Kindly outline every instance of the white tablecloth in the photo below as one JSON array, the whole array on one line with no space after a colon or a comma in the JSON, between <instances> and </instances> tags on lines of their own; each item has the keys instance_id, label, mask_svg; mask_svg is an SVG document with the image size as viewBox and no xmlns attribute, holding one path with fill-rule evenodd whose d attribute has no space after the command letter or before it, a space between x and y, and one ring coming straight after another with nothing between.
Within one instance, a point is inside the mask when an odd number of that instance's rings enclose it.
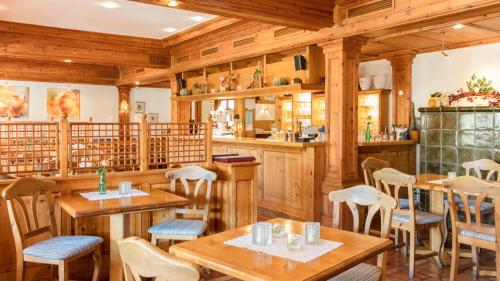
<instances>
[{"instance_id":1,"label":"white tablecloth","mask_svg":"<svg viewBox=\"0 0 500 281\"><path fill-rule=\"evenodd\" d=\"M248 249L271 255L292 260L299 262L306 263L311 261L343 245L343 243L326 240L321 240L317 245L304 245L303 237L301 237L300 242L303 246L301 249L293 251L288 250L286 235L282 238L273 240L273 244L266 246L257 246L252 243L252 234L250 233L225 242L223 244Z\"/></svg>"},{"instance_id":2,"label":"white tablecloth","mask_svg":"<svg viewBox=\"0 0 500 281\"><path fill-rule=\"evenodd\" d=\"M87 199L91 201L102 200L106 200L124 198L132 197L137 196L146 196L150 194L136 189L131 189L131 191L127 194L119 194L119 190L110 190L105 193L107 194L99 194L99 192L88 192L80 193L80 195Z\"/></svg>"}]
</instances>

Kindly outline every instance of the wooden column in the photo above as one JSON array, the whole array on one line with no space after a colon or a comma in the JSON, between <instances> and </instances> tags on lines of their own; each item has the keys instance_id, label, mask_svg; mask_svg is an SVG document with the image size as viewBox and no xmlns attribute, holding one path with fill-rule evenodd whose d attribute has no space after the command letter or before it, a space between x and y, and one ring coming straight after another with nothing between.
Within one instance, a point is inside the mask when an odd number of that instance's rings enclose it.
<instances>
[{"instance_id":1,"label":"wooden column","mask_svg":"<svg viewBox=\"0 0 500 281\"><path fill-rule=\"evenodd\" d=\"M357 123L357 103L358 81L358 66L361 47L366 41L362 38L342 38L326 42L320 45L323 49L325 56L325 69L326 83L325 87L327 112L326 123L327 133L325 178L322 184L322 214L324 223L331 224L332 208L328 200L328 192L344 188L361 182L358 175Z\"/></svg>"},{"instance_id":2,"label":"wooden column","mask_svg":"<svg viewBox=\"0 0 500 281\"><path fill-rule=\"evenodd\" d=\"M122 123L126 123L130 122L130 95L131 87L129 86L118 86L118 102L119 122ZM128 108L122 108L122 103L126 101L127 107Z\"/></svg>"},{"instance_id":3,"label":"wooden column","mask_svg":"<svg viewBox=\"0 0 500 281\"><path fill-rule=\"evenodd\" d=\"M171 122L184 123L188 123L191 118L191 101L179 101L175 99L171 99ZM171 92L172 97L173 97L182 90L178 88L176 75L170 78Z\"/></svg>"},{"instance_id":4,"label":"wooden column","mask_svg":"<svg viewBox=\"0 0 500 281\"><path fill-rule=\"evenodd\" d=\"M400 124L407 128L410 124L412 92L411 94L412 80L412 63L416 53L410 53L408 54L400 55L388 58L391 63L392 67L392 124L398 125Z\"/></svg>"}]
</instances>

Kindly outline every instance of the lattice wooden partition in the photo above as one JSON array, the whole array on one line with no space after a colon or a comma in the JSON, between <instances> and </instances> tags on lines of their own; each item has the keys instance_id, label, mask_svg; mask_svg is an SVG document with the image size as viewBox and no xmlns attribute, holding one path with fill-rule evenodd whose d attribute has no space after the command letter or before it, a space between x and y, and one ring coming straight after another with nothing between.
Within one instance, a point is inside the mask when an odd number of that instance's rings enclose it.
<instances>
[{"instance_id":1,"label":"lattice wooden partition","mask_svg":"<svg viewBox=\"0 0 500 281\"><path fill-rule=\"evenodd\" d=\"M207 156L207 127L205 123L148 123L149 141L149 148L148 152L149 158L149 169L155 169L166 168L175 164L206 162Z\"/></svg>"},{"instance_id":2,"label":"lattice wooden partition","mask_svg":"<svg viewBox=\"0 0 500 281\"><path fill-rule=\"evenodd\" d=\"M57 172L59 168L59 159L58 155L59 147L59 127L58 123L46 122L2 122L0 125L0 174L31 174Z\"/></svg>"},{"instance_id":3,"label":"lattice wooden partition","mask_svg":"<svg viewBox=\"0 0 500 281\"><path fill-rule=\"evenodd\" d=\"M140 156L139 123L101 123L73 122L69 124L68 139L69 144L68 153L68 169L74 173L93 172L102 160L110 160L110 165L108 170L117 171L128 171L139 170L140 160Z\"/></svg>"}]
</instances>

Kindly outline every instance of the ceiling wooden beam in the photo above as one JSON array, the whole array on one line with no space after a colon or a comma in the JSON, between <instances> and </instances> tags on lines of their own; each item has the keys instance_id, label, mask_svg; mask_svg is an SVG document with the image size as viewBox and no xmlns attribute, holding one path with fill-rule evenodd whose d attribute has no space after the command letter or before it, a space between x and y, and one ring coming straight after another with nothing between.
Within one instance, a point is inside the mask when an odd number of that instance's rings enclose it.
<instances>
[{"instance_id":1,"label":"ceiling wooden beam","mask_svg":"<svg viewBox=\"0 0 500 281\"><path fill-rule=\"evenodd\" d=\"M116 66L123 65L164 68L170 66L170 54L168 50L163 48L160 40L147 39L134 37L113 35L56 28L0 21L0 57L27 59L38 61L46 61L61 62L69 59L76 63Z\"/></svg>"},{"instance_id":2,"label":"ceiling wooden beam","mask_svg":"<svg viewBox=\"0 0 500 281\"><path fill-rule=\"evenodd\" d=\"M464 24L466 25L475 28L487 31L494 32L500 35L500 29L493 28L485 26L484 26L471 22Z\"/></svg>"},{"instance_id":3,"label":"ceiling wooden beam","mask_svg":"<svg viewBox=\"0 0 500 281\"><path fill-rule=\"evenodd\" d=\"M167 48L182 43L184 43L202 36L207 36L212 33L222 29L230 27L230 26L244 22L243 20L231 18L221 17L216 17L216 18L195 26L171 36L167 37L162 40L163 47Z\"/></svg>"},{"instance_id":4,"label":"ceiling wooden beam","mask_svg":"<svg viewBox=\"0 0 500 281\"><path fill-rule=\"evenodd\" d=\"M249 1L229 0L177 0L178 6L175 8L234 18L259 21L267 23L309 30L318 30L322 28L334 26L333 20L334 0L253 0ZM167 0L129 0L132 1L163 6L167 6Z\"/></svg>"},{"instance_id":5,"label":"ceiling wooden beam","mask_svg":"<svg viewBox=\"0 0 500 281\"><path fill-rule=\"evenodd\" d=\"M7 80L34 81L44 82L65 83L99 84L97 85L114 85L119 78L119 71L117 67L92 65L86 64L70 64L57 62L39 61L20 59L4 58L0 57L0 80Z\"/></svg>"}]
</instances>

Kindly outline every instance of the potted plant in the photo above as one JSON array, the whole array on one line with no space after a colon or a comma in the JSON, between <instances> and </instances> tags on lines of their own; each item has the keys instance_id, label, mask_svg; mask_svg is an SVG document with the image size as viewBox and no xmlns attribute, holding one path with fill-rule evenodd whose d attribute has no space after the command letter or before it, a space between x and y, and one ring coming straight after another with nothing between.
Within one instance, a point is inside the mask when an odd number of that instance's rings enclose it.
<instances>
[{"instance_id":1,"label":"potted plant","mask_svg":"<svg viewBox=\"0 0 500 281\"><path fill-rule=\"evenodd\" d=\"M467 90L459 89L456 93L448 95L448 99L449 105L457 107L462 106L500 106L500 92L495 89L492 85L492 82L485 77L478 78L474 73L470 80L466 82Z\"/></svg>"}]
</instances>

